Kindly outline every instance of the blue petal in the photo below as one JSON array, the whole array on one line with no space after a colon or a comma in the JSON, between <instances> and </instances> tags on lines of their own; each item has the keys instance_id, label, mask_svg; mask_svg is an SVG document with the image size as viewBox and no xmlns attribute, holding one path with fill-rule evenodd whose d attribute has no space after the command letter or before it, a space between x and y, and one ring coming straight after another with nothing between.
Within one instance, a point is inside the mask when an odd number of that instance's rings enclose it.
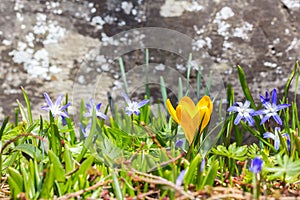
<instances>
[{"instance_id":1,"label":"blue petal","mask_svg":"<svg viewBox=\"0 0 300 200\"><path fill-rule=\"evenodd\" d=\"M290 151L291 142L290 137L288 133L281 134L283 135L281 136L286 137L287 143L288 151Z\"/></svg>"},{"instance_id":2,"label":"blue petal","mask_svg":"<svg viewBox=\"0 0 300 200\"><path fill-rule=\"evenodd\" d=\"M265 115L261 121L260 125L264 124L267 120L270 120L268 119L272 116L268 114L266 115Z\"/></svg>"},{"instance_id":3,"label":"blue petal","mask_svg":"<svg viewBox=\"0 0 300 200\"><path fill-rule=\"evenodd\" d=\"M277 101L277 91L275 87L272 92L272 104L276 105Z\"/></svg>"},{"instance_id":4,"label":"blue petal","mask_svg":"<svg viewBox=\"0 0 300 200\"><path fill-rule=\"evenodd\" d=\"M142 107L150 101L147 99L143 100L142 101L138 103L138 108L141 108Z\"/></svg>"},{"instance_id":5,"label":"blue petal","mask_svg":"<svg viewBox=\"0 0 300 200\"><path fill-rule=\"evenodd\" d=\"M249 107L250 105L250 101L246 100L245 99L244 107Z\"/></svg>"},{"instance_id":6,"label":"blue petal","mask_svg":"<svg viewBox=\"0 0 300 200\"><path fill-rule=\"evenodd\" d=\"M176 186L181 186L183 182L185 173L185 170L182 170L178 176L176 180Z\"/></svg>"},{"instance_id":7,"label":"blue petal","mask_svg":"<svg viewBox=\"0 0 300 200\"><path fill-rule=\"evenodd\" d=\"M280 141L279 136L276 137L275 135L274 146L274 147L277 151L279 149L280 145Z\"/></svg>"},{"instance_id":8,"label":"blue petal","mask_svg":"<svg viewBox=\"0 0 300 200\"><path fill-rule=\"evenodd\" d=\"M106 115L101 112L97 112L96 114L97 116L102 118L106 120L108 120L109 119L107 115Z\"/></svg>"},{"instance_id":9,"label":"blue petal","mask_svg":"<svg viewBox=\"0 0 300 200\"><path fill-rule=\"evenodd\" d=\"M249 114L245 116L245 118L251 126L253 126L255 122L254 121L252 117L251 117Z\"/></svg>"},{"instance_id":10,"label":"blue petal","mask_svg":"<svg viewBox=\"0 0 300 200\"><path fill-rule=\"evenodd\" d=\"M290 104L280 104L276 106L276 111L278 111L286 108L292 105Z\"/></svg>"},{"instance_id":11,"label":"blue petal","mask_svg":"<svg viewBox=\"0 0 300 200\"><path fill-rule=\"evenodd\" d=\"M50 108L54 106L53 105L52 101L49 96L46 92L44 92L44 96L46 101Z\"/></svg>"},{"instance_id":12,"label":"blue petal","mask_svg":"<svg viewBox=\"0 0 300 200\"><path fill-rule=\"evenodd\" d=\"M60 94L57 98L55 104L57 106L61 104L62 100L62 94Z\"/></svg>"},{"instance_id":13,"label":"blue petal","mask_svg":"<svg viewBox=\"0 0 300 200\"><path fill-rule=\"evenodd\" d=\"M127 104L130 104L131 102L127 95L124 93L122 93L122 95L124 98Z\"/></svg>"},{"instance_id":14,"label":"blue petal","mask_svg":"<svg viewBox=\"0 0 300 200\"><path fill-rule=\"evenodd\" d=\"M264 109L263 110L259 110L252 113L252 116L262 115L268 113L268 111Z\"/></svg>"},{"instance_id":15,"label":"blue petal","mask_svg":"<svg viewBox=\"0 0 300 200\"><path fill-rule=\"evenodd\" d=\"M235 125L239 124L240 120L244 117L243 116L242 114L238 113L235 120L234 119L234 123Z\"/></svg>"},{"instance_id":16,"label":"blue petal","mask_svg":"<svg viewBox=\"0 0 300 200\"><path fill-rule=\"evenodd\" d=\"M98 105L97 103L96 110L99 111L100 109L102 104L100 102Z\"/></svg>"},{"instance_id":17,"label":"blue petal","mask_svg":"<svg viewBox=\"0 0 300 200\"><path fill-rule=\"evenodd\" d=\"M278 114L276 112L273 116L274 120L280 125L282 125L282 121Z\"/></svg>"},{"instance_id":18,"label":"blue petal","mask_svg":"<svg viewBox=\"0 0 300 200\"><path fill-rule=\"evenodd\" d=\"M274 140L275 140L275 135L274 134L270 132L267 132L263 134L263 138L270 138Z\"/></svg>"},{"instance_id":19,"label":"blue petal","mask_svg":"<svg viewBox=\"0 0 300 200\"><path fill-rule=\"evenodd\" d=\"M237 112L238 111L238 107L236 106L232 106L228 108L227 111L230 112Z\"/></svg>"},{"instance_id":20,"label":"blue petal","mask_svg":"<svg viewBox=\"0 0 300 200\"><path fill-rule=\"evenodd\" d=\"M62 110L66 111L66 108L70 106L72 104L70 102L68 103L59 109Z\"/></svg>"},{"instance_id":21,"label":"blue petal","mask_svg":"<svg viewBox=\"0 0 300 200\"><path fill-rule=\"evenodd\" d=\"M49 112L51 110L49 106L42 106L41 109L42 109Z\"/></svg>"}]
</instances>

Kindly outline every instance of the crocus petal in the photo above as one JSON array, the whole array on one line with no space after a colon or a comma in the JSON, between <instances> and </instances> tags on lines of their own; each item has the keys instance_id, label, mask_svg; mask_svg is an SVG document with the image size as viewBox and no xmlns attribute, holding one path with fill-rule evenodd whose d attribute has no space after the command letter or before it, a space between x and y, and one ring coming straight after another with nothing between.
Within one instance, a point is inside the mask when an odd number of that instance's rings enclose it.
<instances>
[{"instance_id":1,"label":"crocus petal","mask_svg":"<svg viewBox=\"0 0 300 200\"><path fill-rule=\"evenodd\" d=\"M263 134L263 138L270 138L274 140L275 140L275 135L274 134L270 132L267 132Z\"/></svg>"},{"instance_id":2,"label":"crocus petal","mask_svg":"<svg viewBox=\"0 0 300 200\"><path fill-rule=\"evenodd\" d=\"M177 117L176 112L173 106L172 105L170 100L168 98L166 102L167 109L172 118L179 124L180 124L180 122Z\"/></svg>"},{"instance_id":3,"label":"crocus petal","mask_svg":"<svg viewBox=\"0 0 300 200\"><path fill-rule=\"evenodd\" d=\"M198 120L198 124L195 124L194 120L191 117L189 113L186 109L182 109L181 112L181 122L180 124L189 143L190 145L193 141L194 137L199 125L199 118L195 118L197 123Z\"/></svg>"},{"instance_id":4,"label":"crocus petal","mask_svg":"<svg viewBox=\"0 0 300 200\"><path fill-rule=\"evenodd\" d=\"M209 123L213 108L213 104L209 96L205 96L200 99L201 100L197 103L197 107L200 114L200 124L201 122L200 133L201 133L208 124Z\"/></svg>"},{"instance_id":5,"label":"crocus petal","mask_svg":"<svg viewBox=\"0 0 300 200\"><path fill-rule=\"evenodd\" d=\"M138 103L138 108L141 108L142 107L149 102L149 99L144 99L146 100L142 100L142 101Z\"/></svg>"},{"instance_id":6,"label":"crocus petal","mask_svg":"<svg viewBox=\"0 0 300 200\"><path fill-rule=\"evenodd\" d=\"M256 174L260 172L262 168L263 162L260 158L256 157L252 160L249 170L250 171Z\"/></svg>"},{"instance_id":7,"label":"crocus petal","mask_svg":"<svg viewBox=\"0 0 300 200\"><path fill-rule=\"evenodd\" d=\"M53 107L53 105L52 101L49 96L46 92L44 92L44 96L46 101L49 106L49 107Z\"/></svg>"},{"instance_id":8,"label":"crocus petal","mask_svg":"<svg viewBox=\"0 0 300 200\"><path fill-rule=\"evenodd\" d=\"M181 105L184 110L188 112L188 114L192 117L190 118L194 118L194 116L198 114L199 110L200 109L195 108L195 105L193 101L190 97L186 96L182 97L178 104L179 105Z\"/></svg>"}]
</instances>

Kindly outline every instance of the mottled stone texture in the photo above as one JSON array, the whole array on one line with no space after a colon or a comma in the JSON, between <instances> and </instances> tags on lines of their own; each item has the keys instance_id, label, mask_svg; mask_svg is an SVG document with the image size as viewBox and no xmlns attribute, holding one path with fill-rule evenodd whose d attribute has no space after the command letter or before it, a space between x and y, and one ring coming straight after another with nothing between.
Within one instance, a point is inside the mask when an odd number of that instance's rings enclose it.
<instances>
[{"instance_id":1,"label":"mottled stone texture","mask_svg":"<svg viewBox=\"0 0 300 200\"><path fill-rule=\"evenodd\" d=\"M0 0L0 85L1 119L6 115L11 114L16 103L15 98L22 99L20 87L22 86L27 90L34 107L35 113L40 113L39 107L44 104L42 93L46 91L54 98L60 93L67 93L76 98L87 98L91 96L107 105L106 92L118 90L122 85L122 80L119 73L118 60L109 59L100 53L110 44L119 44L108 38L124 31L138 28L153 27L161 27L180 32L193 40L192 50L194 55L201 55L194 58L206 67L212 67L220 73L225 84L232 83L237 94L237 99L242 100L243 96L237 80L236 65L240 65L245 69L250 86L250 90L257 96L267 89L272 90L275 86L281 92L287 78L300 54L300 0L213 0L186 0L182 1L172 0L142 0L122 1L118 0L58 1ZM150 49L150 63L157 63L156 71L172 68L185 75L187 58L183 58L175 53L159 49ZM145 51L142 49L122 55L127 70L145 63ZM190 74L195 78L195 70ZM132 39L124 38L127 42Z\"/></svg>"}]
</instances>

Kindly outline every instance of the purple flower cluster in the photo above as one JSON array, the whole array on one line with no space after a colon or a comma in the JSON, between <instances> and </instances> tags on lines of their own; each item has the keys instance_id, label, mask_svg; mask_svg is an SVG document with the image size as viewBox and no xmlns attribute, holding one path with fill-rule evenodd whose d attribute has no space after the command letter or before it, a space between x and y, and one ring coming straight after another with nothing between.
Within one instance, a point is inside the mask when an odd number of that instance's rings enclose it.
<instances>
[{"instance_id":1,"label":"purple flower cluster","mask_svg":"<svg viewBox=\"0 0 300 200\"><path fill-rule=\"evenodd\" d=\"M234 105L228 108L227 112L236 112L237 114L236 119L235 117L234 123L235 125L239 124L241 120L245 121L246 123L247 121L250 126L253 126L255 122L253 118L253 116L258 116L256 115L262 116L261 119L260 125L264 124L272 118L273 118L278 125L282 125L282 121L279 115L278 116L278 111L282 110L290 106L290 104L277 104L277 90L274 88L271 94L267 91L265 97L261 95L260 94L260 98L263 108L263 109L256 111L254 109L250 108L250 102L246 99L245 103L239 102L234 103ZM280 132L280 128L276 127L274 133L268 132L264 133L263 137L266 138L270 138L274 140L274 146L276 150L278 150L280 145L280 138L279 136ZM282 133L281 136L286 138L286 139L288 150L290 149L290 143L291 143L289 135L286 133Z\"/></svg>"},{"instance_id":2,"label":"purple flower cluster","mask_svg":"<svg viewBox=\"0 0 300 200\"><path fill-rule=\"evenodd\" d=\"M251 126L255 125L254 124L253 116L261 115L265 115L262 119L260 124L262 125L272 117L279 125L282 125L282 121L278 114L278 110L279 111L286 108L290 106L290 104L278 104L277 106L277 90L274 88L272 92L272 98L270 98L270 94L267 90L266 95L266 97L260 96L261 103L264 108L260 110L256 111L254 109L250 108L250 103L247 99L244 104L241 102L235 102L233 106L229 107L227 111L230 112L236 112L238 113L236 118L234 121L235 125L239 124L241 120L243 120L249 124Z\"/></svg>"}]
</instances>

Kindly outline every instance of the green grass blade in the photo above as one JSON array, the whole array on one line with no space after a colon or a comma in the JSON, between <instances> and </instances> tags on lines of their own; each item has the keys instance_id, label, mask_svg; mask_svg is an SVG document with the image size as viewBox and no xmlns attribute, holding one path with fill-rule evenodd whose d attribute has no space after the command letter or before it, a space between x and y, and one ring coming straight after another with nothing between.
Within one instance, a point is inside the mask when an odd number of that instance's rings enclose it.
<instances>
[{"instance_id":1,"label":"green grass blade","mask_svg":"<svg viewBox=\"0 0 300 200\"><path fill-rule=\"evenodd\" d=\"M31 108L30 102L27 94L24 88L22 87L21 86L22 91L25 101L27 108L27 113L30 125L31 124L33 123Z\"/></svg>"},{"instance_id":2,"label":"green grass blade","mask_svg":"<svg viewBox=\"0 0 300 200\"><path fill-rule=\"evenodd\" d=\"M186 89L186 94L184 95L188 96L189 94L189 87L190 83L189 85L190 79L191 64L192 59L192 55L190 52L187 64L187 74Z\"/></svg>"},{"instance_id":3,"label":"green grass blade","mask_svg":"<svg viewBox=\"0 0 300 200\"><path fill-rule=\"evenodd\" d=\"M287 97L290 86L293 79L298 69L299 63L298 65L298 61L297 60L294 66L293 70L288 79L286 84L283 97L282 102L285 103L287 102Z\"/></svg>"},{"instance_id":4,"label":"green grass blade","mask_svg":"<svg viewBox=\"0 0 300 200\"><path fill-rule=\"evenodd\" d=\"M119 181L116 174L113 170L113 169L110 170L113 180L113 188L117 199L119 200L123 200L123 198L122 191L120 186Z\"/></svg>"},{"instance_id":5,"label":"green grass blade","mask_svg":"<svg viewBox=\"0 0 300 200\"><path fill-rule=\"evenodd\" d=\"M183 94L183 91L182 80L180 76L178 79L178 100L182 98Z\"/></svg>"},{"instance_id":6,"label":"green grass blade","mask_svg":"<svg viewBox=\"0 0 300 200\"><path fill-rule=\"evenodd\" d=\"M127 82L125 70L124 64L122 58L119 58L119 62L121 73L122 78L124 83L124 88L127 95L129 94L128 84Z\"/></svg>"},{"instance_id":7,"label":"green grass blade","mask_svg":"<svg viewBox=\"0 0 300 200\"><path fill-rule=\"evenodd\" d=\"M167 94L167 92L164 80L162 76L160 78L160 87L163 100L165 108L166 108Z\"/></svg>"},{"instance_id":8,"label":"green grass blade","mask_svg":"<svg viewBox=\"0 0 300 200\"><path fill-rule=\"evenodd\" d=\"M149 51L150 50L146 49L146 54L145 58L146 62L146 94L148 99L150 98L150 94L149 81Z\"/></svg>"},{"instance_id":9,"label":"green grass blade","mask_svg":"<svg viewBox=\"0 0 300 200\"><path fill-rule=\"evenodd\" d=\"M256 110L257 108L254 102L254 100L250 92L247 81L246 82L246 77L244 72L241 66L239 66L237 67L238 71L238 74L241 86L245 96L248 101L250 101L251 105L252 108Z\"/></svg>"},{"instance_id":10,"label":"green grass blade","mask_svg":"<svg viewBox=\"0 0 300 200\"><path fill-rule=\"evenodd\" d=\"M0 141L1 141L3 134L7 124L8 124L9 120L9 117L6 117L3 122L1 126L0 133Z\"/></svg>"}]
</instances>

